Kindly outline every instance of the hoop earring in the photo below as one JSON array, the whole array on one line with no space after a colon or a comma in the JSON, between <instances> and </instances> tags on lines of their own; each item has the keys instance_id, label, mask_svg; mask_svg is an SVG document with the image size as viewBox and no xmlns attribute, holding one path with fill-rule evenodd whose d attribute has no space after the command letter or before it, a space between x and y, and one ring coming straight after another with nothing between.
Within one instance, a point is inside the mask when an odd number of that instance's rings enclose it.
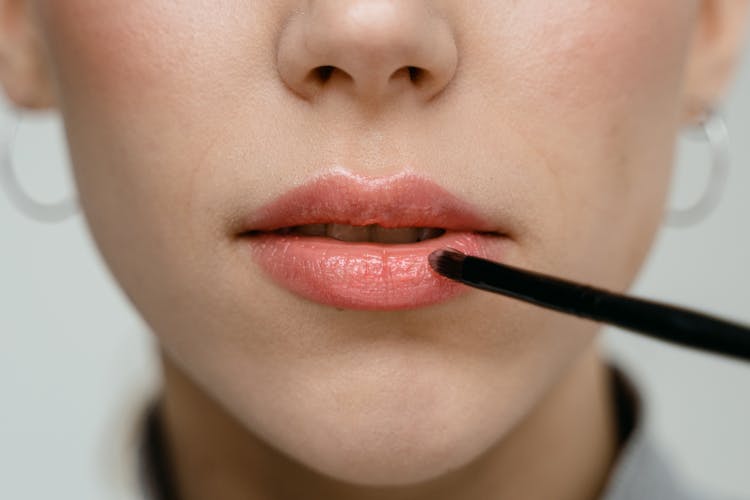
<instances>
[{"instance_id":1,"label":"hoop earring","mask_svg":"<svg viewBox=\"0 0 750 500\"><path fill-rule=\"evenodd\" d=\"M672 209L668 212L666 221L668 225L676 227L684 227L693 225L705 219L718 205L727 181L730 164L729 133L725 122L721 114L715 111L709 111L699 124L702 136L708 143L710 149L711 163L711 172L707 187L699 200L692 206L682 209Z\"/></svg>"},{"instance_id":2,"label":"hoop earring","mask_svg":"<svg viewBox=\"0 0 750 500\"><path fill-rule=\"evenodd\" d=\"M55 223L64 221L78 212L79 208L77 199L74 197L54 203L41 203L35 200L24 191L14 171L12 156L13 148L22 119L20 112L12 110L11 114L16 117L16 121L11 132L2 145L3 150L0 159L0 185L4 186L8 197L12 204L22 213L34 220L44 223Z\"/></svg>"}]
</instances>

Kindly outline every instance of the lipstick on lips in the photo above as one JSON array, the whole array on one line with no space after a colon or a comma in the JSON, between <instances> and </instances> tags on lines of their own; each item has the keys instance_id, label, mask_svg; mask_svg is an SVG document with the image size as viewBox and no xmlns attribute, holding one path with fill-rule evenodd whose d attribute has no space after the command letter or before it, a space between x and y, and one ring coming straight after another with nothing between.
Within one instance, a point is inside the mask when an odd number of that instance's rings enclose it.
<instances>
[{"instance_id":1,"label":"lipstick on lips","mask_svg":"<svg viewBox=\"0 0 750 500\"><path fill-rule=\"evenodd\" d=\"M374 178L359 176L338 170L293 189L262 207L243 223L242 236L248 245L254 261L279 285L307 299L334 307L365 310L395 310L416 308L442 302L467 292L468 288L444 278L430 269L428 255L439 248L450 247L475 256L500 259L505 238L469 205L428 179L409 172L387 177Z\"/></svg>"}]
</instances>

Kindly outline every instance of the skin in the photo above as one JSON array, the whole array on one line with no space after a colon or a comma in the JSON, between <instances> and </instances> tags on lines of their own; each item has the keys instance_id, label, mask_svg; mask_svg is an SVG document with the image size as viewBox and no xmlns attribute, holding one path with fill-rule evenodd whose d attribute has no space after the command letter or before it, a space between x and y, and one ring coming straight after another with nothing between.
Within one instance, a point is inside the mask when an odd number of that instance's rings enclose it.
<instances>
[{"instance_id":1,"label":"skin","mask_svg":"<svg viewBox=\"0 0 750 500\"><path fill-rule=\"evenodd\" d=\"M436 1L354 0L262 1L0 0L0 78L8 96L21 107L58 109L64 118L81 205L93 236L112 273L159 340L164 368L164 404L171 456L182 498L334 498L594 499L600 492L617 452L607 372L596 346L598 326L478 291L428 309L394 312L338 310L307 301L277 287L252 263L230 227L233 217L253 210L311 176L340 165L360 175L383 176L409 170L426 176L474 203L509 234L509 263L621 291L630 287L661 223L677 133L721 97L741 45L747 0L612 0ZM303 77L322 64L337 67L325 85ZM423 69L421 84L412 83L402 68L411 65Z\"/></svg>"}]
</instances>

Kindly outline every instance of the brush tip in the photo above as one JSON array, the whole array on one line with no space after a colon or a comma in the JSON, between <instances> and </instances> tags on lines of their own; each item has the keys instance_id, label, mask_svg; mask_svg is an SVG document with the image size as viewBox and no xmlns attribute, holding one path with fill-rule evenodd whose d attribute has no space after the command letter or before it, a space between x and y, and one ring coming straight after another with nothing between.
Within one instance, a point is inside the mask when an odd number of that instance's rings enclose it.
<instances>
[{"instance_id":1,"label":"brush tip","mask_svg":"<svg viewBox=\"0 0 750 500\"><path fill-rule=\"evenodd\" d=\"M452 248L446 248L437 250L431 253L428 258L430 266L438 273L448 278L455 280L460 281L462 276L463 265L466 255Z\"/></svg>"}]
</instances>

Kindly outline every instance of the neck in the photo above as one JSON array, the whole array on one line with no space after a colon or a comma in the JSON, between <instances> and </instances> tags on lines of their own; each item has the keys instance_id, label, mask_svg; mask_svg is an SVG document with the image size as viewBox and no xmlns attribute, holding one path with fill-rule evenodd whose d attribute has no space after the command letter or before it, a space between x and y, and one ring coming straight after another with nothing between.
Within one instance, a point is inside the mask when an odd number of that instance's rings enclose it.
<instances>
[{"instance_id":1,"label":"neck","mask_svg":"<svg viewBox=\"0 0 750 500\"><path fill-rule=\"evenodd\" d=\"M168 445L167 453L181 500L195 500L208 498L235 499L283 500L295 498L318 498L356 500L420 500L508 498L574 500L594 500L601 492L617 450L616 429L609 374L593 344L576 362L521 424L474 461L459 469L425 483L399 488L375 488L343 483L317 473L275 450L243 426L189 379L167 356L163 355L164 381L163 417Z\"/></svg>"}]
</instances>

